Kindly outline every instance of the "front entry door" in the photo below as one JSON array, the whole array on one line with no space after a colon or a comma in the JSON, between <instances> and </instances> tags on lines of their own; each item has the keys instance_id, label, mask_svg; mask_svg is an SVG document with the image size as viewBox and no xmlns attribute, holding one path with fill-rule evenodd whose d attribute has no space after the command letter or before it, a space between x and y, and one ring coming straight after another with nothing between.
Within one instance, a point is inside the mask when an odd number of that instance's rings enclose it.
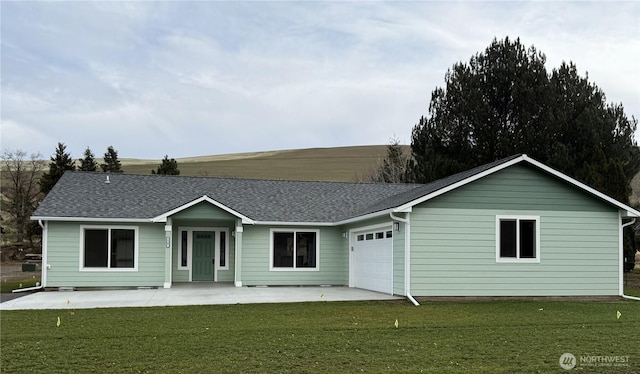
<instances>
[{"instance_id":1,"label":"front entry door","mask_svg":"<svg viewBox=\"0 0 640 374\"><path fill-rule=\"evenodd\" d=\"M200 231L193 231L193 248L192 281L214 281L214 255L215 251L214 249L215 239L214 241L215 232L208 231L204 232Z\"/></svg>"}]
</instances>

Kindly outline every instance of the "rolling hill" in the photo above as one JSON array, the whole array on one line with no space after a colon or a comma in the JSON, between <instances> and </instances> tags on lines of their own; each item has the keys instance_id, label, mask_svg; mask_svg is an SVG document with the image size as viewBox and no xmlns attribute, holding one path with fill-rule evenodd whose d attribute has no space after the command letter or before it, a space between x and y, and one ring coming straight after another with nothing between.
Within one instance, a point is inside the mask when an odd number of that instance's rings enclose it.
<instances>
[{"instance_id":1,"label":"rolling hill","mask_svg":"<svg viewBox=\"0 0 640 374\"><path fill-rule=\"evenodd\" d=\"M380 160L386 155L386 145L372 145L370 146L359 146L286 150L180 158L176 159L181 175L194 176L209 176L272 179L332 181L354 181L375 167ZM121 161L124 172L134 174L149 174L160 165L161 160L150 160L130 159L122 158Z\"/></svg>"}]
</instances>

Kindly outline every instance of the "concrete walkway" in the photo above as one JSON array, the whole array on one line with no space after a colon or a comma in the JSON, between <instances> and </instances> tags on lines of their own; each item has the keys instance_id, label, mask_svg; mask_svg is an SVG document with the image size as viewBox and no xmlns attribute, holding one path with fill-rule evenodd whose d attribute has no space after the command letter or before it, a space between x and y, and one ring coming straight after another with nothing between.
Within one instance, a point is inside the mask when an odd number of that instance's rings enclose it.
<instances>
[{"instance_id":1,"label":"concrete walkway","mask_svg":"<svg viewBox=\"0 0 640 374\"><path fill-rule=\"evenodd\" d=\"M192 283L188 284L175 284L169 289L104 290L92 291L59 291L39 292L1 303L0 310L57 309L77 309L100 308L168 306L233 304L335 301L397 300L403 298L392 295L354 288L340 287L234 287L230 284Z\"/></svg>"}]
</instances>

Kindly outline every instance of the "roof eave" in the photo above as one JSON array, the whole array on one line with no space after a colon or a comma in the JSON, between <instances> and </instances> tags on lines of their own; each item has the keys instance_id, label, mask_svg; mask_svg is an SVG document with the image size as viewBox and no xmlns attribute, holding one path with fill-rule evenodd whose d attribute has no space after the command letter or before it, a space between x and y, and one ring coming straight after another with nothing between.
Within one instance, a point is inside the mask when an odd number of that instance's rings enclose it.
<instances>
[{"instance_id":1,"label":"roof eave","mask_svg":"<svg viewBox=\"0 0 640 374\"><path fill-rule=\"evenodd\" d=\"M63 221L72 222L125 222L129 223L132 222L147 223L152 222L150 218L137 218L115 217L102 217L104 218L96 217L68 217L46 216L31 216L29 220L38 221L56 221L65 222Z\"/></svg>"},{"instance_id":2,"label":"roof eave","mask_svg":"<svg viewBox=\"0 0 640 374\"><path fill-rule=\"evenodd\" d=\"M572 178L554 169L531 158L523 154L523 159L527 162L575 186L595 196L616 207L623 212L623 217L640 217L640 211L639 211L604 194L587 185Z\"/></svg>"},{"instance_id":3,"label":"roof eave","mask_svg":"<svg viewBox=\"0 0 640 374\"><path fill-rule=\"evenodd\" d=\"M311 222L283 221L253 221L252 224L257 225L280 226L311 226L330 227L337 226L336 223L330 222Z\"/></svg>"},{"instance_id":4,"label":"roof eave","mask_svg":"<svg viewBox=\"0 0 640 374\"><path fill-rule=\"evenodd\" d=\"M389 215L390 213L395 212L395 208L390 208L379 211L358 216L335 222L335 226L339 226L353 223L369 219L376 218Z\"/></svg>"},{"instance_id":5,"label":"roof eave","mask_svg":"<svg viewBox=\"0 0 640 374\"><path fill-rule=\"evenodd\" d=\"M452 184L416 199L408 202L393 209L393 212L401 213L402 212L411 212L412 207L439 196L465 185L501 170L526 160L526 155L522 155L491 168Z\"/></svg>"},{"instance_id":6,"label":"roof eave","mask_svg":"<svg viewBox=\"0 0 640 374\"><path fill-rule=\"evenodd\" d=\"M472 182L521 162L526 162L580 189L618 208L622 212L622 216L631 218L636 217L640 217L640 211L637 210L610 197L554 169L523 154L513 159L462 180L399 206L392 210L395 212L410 212L412 207L458 188Z\"/></svg>"}]
</instances>

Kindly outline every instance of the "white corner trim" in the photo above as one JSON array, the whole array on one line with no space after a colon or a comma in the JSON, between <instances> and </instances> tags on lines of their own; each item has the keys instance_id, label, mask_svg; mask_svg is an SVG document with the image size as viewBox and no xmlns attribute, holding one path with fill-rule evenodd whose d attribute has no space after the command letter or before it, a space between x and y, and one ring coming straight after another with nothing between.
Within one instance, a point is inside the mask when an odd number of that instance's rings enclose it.
<instances>
[{"instance_id":1,"label":"white corner trim","mask_svg":"<svg viewBox=\"0 0 640 374\"><path fill-rule=\"evenodd\" d=\"M163 288L167 289L171 288L172 284L171 282L166 282L163 284Z\"/></svg>"}]
</instances>

